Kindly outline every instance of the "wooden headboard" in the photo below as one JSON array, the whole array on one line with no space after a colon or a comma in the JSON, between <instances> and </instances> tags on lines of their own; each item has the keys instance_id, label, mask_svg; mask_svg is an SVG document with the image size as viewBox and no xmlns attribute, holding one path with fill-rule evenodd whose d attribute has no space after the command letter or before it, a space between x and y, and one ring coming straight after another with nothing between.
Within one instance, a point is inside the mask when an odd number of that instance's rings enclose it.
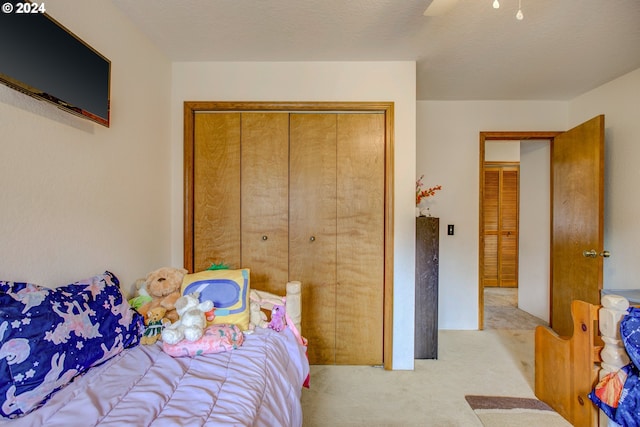
<instances>
[{"instance_id":1,"label":"wooden headboard","mask_svg":"<svg viewBox=\"0 0 640 427\"><path fill-rule=\"evenodd\" d=\"M575 426L593 427L598 425L599 417L605 417L589 399L588 395L601 377L610 372L615 372L630 361L620 338L620 321L627 312L629 301L622 296L610 294L602 297L600 306L577 300L572 301L571 310L573 322L573 335L569 337L560 337L552 330L545 326L537 326L535 333L535 395L550 406Z\"/></svg>"}]
</instances>

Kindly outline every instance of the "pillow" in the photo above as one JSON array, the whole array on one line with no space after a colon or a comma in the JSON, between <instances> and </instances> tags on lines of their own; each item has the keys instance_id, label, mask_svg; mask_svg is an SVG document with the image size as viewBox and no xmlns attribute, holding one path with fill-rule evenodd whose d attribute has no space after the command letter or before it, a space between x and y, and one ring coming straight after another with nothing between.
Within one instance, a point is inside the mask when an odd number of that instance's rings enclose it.
<instances>
[{"instance_id":1,"label":"pillow","mask_svg":"<svg viewBox=\"0 0 640 427\"><path fill-rule=\"evenodd\" d=\"M640 389L640 372L633 363L629 363L617 372L607 374L595 387L588 395L595 405L603 411L616 425L625 426L637 426Z\"/></svg>"},{"instance_id":2,"label":"pillow","mask_svg":"<svg viewBox=\"0 0 640 427\"><path fill-rule=\"evenodd\" d=\"M24 415L41 406L57 391L78 375L118 354L125 348L138 345L143 327L143 318L131 308L120 292L118 280L110 271L100 275L68 285L51 289L28 283L0 282L0 416L8 418L14 418Z\"/></svg>"},{"instance_id":3,"label":"pillow","mask_svg":"<svg viewBox=\"0 0 640 427\"><path fill-rule=\"evenodd\" d=\"M195 356L203 354L216 353L228 351L235 349L242 345L244 341L244 336L238 325L224 324L208 326L203 332L203 336L198 340L191 342L185 339L175 344L169 344L163 341L163 350L168 354L173 357Z\"/></svg>"},{"instance_id":4,"label":"pillow","mask_svg":"<svg viewBox=\"0 0 640 427\"><path fill-rule=\"evenodd\" d=\"M620 334L626 350L631 362L635 365L636 369L640 369L640 308L634 307L629 307L627 310L627 314L623 317L620 323Z\"/></svg>"},{"instance_id":5,"label":"pillow","mask_svg":"<svg viewBox=\"0 0 640 427\"><path fill-rule=\"evenodd\" d=\"M619 401L627 375L626 370L629 370L629 364L616 372L612 372L604 376L588 394L589 399L599 408L612 420L614 420Z\"/></svg>"},{"instance_id":6,"label":"pillow","mask_svg":"<svg viewBox=\"0 0 640 427\"><path fill-rule=\"evenodd\" d=\"M249 276L249 269L239 269L235 270L208 270L184 276L182 284L182 295L199 292L200 301L212 300L215 308L215 319L209 324L234 324L239 326L243 331L249 328L250 313L249 300L250 283Z\"/></svg>"}]
</instances>

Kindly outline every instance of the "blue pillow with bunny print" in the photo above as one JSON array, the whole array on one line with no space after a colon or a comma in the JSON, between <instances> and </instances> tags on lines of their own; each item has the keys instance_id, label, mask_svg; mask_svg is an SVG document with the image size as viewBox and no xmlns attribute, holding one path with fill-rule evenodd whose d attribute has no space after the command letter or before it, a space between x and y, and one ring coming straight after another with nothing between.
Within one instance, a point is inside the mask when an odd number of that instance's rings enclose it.
<instances>
[{"instance_id":1,"label":"blue pillow with bunny print","mask_svg":"<svg viewBox=\"0 0 640 427\"><path fill-rule=\"evenodd\" d=\"M93 366L99 365L127 348L138 344L143 330L143 317L132 309L120 291L118 279L110 271L100 275L68 285L51 289L28 283L0 282L0 416L7 418L14 418L24 415L41 406L58 390Z\"/></svg>"}]
</instances>

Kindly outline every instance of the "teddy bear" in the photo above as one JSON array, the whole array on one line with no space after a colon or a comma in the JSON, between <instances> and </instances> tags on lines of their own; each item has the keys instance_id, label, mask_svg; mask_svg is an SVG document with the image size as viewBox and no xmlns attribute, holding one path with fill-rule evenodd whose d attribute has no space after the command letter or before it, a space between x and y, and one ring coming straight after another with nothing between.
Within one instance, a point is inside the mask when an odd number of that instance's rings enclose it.
<instances>
[{"instance_id":1,"label":"teddy bear","mask_svg":"<svg viewBox=\"0 0 640 427\"><path fill-rule=\"evenodd\" d=\"M141 338L140 343L144 345L149 345L153 344L160 338L163 327L164 327L163 320L166 310L163 306L158 306L148 311L145 321L146 328Z\"/></svg>"},{"instance_id":2,"label":"teddy bear","mask_svg":"<svg viewBox=\"0 0 640 427\"><path fill-rule=\"evenodd\" d=\"M188 272L186 269L181 269L169 267L162 267L148 274L143 284L139 285L139 289L145 289L147 294L151 297L151 301L144 304L138 308L138 312L146 317L148 312L155 307L161 306L166 309L165 318L173 323L179 319L179 315L176 311L175 306L176 301L180 298L182 282L184 277Z\"/></svg>"},{"instance_id":3,"label":"teddy bear","mask_svg":"<svg viewBox=\"0 0 640 427\"><path fill-rule=\"evenodd\" d=\"M196 341L202 337L204 329L207 325L207 312L211 312L214 307L212 301L208 300L200 302L198 293L194 292L180 297L175 303L176 310L180 317L177 321L165 327L162 331L162 340L168 344L176 344L183 339L190 341Z\"/></svg>"}]
</instances>

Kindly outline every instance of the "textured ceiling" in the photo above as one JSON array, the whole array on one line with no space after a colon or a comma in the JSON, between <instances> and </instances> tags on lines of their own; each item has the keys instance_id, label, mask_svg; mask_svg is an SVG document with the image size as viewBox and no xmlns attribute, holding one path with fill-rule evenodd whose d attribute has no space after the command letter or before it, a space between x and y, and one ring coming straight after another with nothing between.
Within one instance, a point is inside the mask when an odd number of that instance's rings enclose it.
<instances>
[{"instance_id":1,"label":"textured ceiling","mask_svg":"<svg viewBox=\"0 0 640 427\"><path fill-rule=\"evenodd\" d=\"M515 20L519 0L500 0L501 8L492 9L492 0L460 0L445 14L433 17L422 15L432 0L112 0L115 5L173 61L380 61L413 60L417 61L417 100L567 100L640 67L640 0L521 0L524 20Z\"/></svg>"}]
</instances>

